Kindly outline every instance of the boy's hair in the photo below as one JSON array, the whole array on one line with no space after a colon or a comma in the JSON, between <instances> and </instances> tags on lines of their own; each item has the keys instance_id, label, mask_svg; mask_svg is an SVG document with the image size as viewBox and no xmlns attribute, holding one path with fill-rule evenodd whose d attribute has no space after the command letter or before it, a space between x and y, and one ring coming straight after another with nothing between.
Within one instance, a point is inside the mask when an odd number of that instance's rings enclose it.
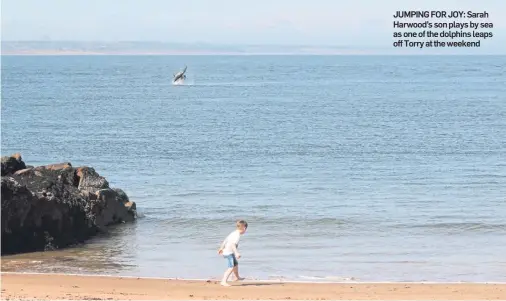
<instances>
[{"instance_id":1,"label":"boy's hair","mask_svg":"<svg viewBox=\"0 0 506 301\"><path fill-rule=\"evenodd\" d=\"M238 220L236 223L236 227L239 228L240 226L244 226L245 229L248 228L248 223L244 220Z\"/></svg>"}]
</instances>

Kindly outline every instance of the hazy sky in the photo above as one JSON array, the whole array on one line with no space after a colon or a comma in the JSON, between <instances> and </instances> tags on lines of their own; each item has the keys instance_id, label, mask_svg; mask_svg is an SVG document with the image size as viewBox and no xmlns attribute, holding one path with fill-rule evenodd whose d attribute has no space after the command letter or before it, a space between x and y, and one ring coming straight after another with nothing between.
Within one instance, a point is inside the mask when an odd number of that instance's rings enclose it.
<instances>
[{"instance_id":1,"label":"hazy sky","mask_svg":"<svg viewBox=\"0 0 506 301\"><path fill-rule=\"evenodd\" d=\"M147 41L188 42L286 44L323 44L356 47L365 46L390 47L392 42L392 15L398 10L429 10L446 9L488 11L495 26L493 31L495 36L488 44L494 47L506 48L506 1L502 0L403 0L359 0L355 1L321 0L185 0L178 1L167 0L2 0L2 40L40 40Z\"/></svg>"}]
</instances>

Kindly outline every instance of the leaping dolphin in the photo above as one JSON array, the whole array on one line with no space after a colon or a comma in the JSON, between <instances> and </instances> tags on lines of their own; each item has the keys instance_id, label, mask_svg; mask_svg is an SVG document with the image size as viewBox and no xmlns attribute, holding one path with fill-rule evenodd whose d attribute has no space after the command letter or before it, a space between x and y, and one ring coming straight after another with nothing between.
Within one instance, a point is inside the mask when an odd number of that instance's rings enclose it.
<instances>
[{"instance_id":1,"label":"leaping dolphin","mask_svg":"<svg viewBox=\"0 0 506 301\"><path fill-rule=\"evenodd\" d=\"M173 75L174 77L173 82L177 82L178 80L182 80L186 79L186 77L185 73L187 69L187 66L186 65L184 69L183 70L183 71L176 73L178 74Z\"/></svg>"}]
</instances>

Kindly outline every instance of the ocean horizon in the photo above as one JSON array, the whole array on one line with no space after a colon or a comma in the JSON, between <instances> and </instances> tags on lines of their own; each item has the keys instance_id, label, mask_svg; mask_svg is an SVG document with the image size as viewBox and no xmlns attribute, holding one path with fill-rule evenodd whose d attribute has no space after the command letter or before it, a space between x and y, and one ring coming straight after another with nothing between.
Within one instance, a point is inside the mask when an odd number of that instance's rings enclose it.
<instances>
[{"instance_id":1,"label":"ocean horizon","mask_svg":"<svg viewBox=\"0 0 506 301\"><path fill-rule=\"evenodd\" d=\"M60 56L2 56L2 156L19 152L30 166L71 161L73 166L91 166L114 186L123 189L138 206L138 221L111 227L109 233L95 237L83 245L55 251L2 256L2 271L118 275L169 278L219 279L227 266L216 250L239 218L247 220L250 228L240 241L240 272L249 279L298 281L363 282L506 282L506 162L506 56L414 56L280 55ZM183 86L171 85L172 74L188 65L188 78Z\"/></svg>"},{"instance_id":2,"label":"ocean horizon","mask_svg":"<svg viewBox=\"0 0 506 301\"><path fill-rule=\"evenodd\" d=\"M114 42L96 41L60 41L42 40L36 41L19 40L3 40L1 44L2 48L2 56L23 55L134 55L198 55L318 55L429 55L451 55L476 55L481 56L490 55L504 56L504 52L499 49L494 49L484 45L478 48L460 48L456 47L444 48L427 48L423 50L416 48L410 48L394 47L389 43L380 46L363 44L354 46L331 43L327 44L303 44L291 43L285 44L265 44L253 43L249 44L233 43L175 43L156 41L118 41Z\"/></svg>"}]
</instances>

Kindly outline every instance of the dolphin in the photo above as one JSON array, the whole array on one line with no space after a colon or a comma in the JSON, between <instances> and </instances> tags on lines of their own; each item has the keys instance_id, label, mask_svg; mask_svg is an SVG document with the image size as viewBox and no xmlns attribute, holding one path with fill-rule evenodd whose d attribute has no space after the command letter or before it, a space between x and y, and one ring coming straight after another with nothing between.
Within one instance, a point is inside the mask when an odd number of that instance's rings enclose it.
<instances>
[{"instance_id":1,"label":"dolphin","mask_svg":"<svg viewBox=\"0 0 506 301\"><path fill-rule=\"evenodd\" d=\"M187 69L187 66L186 65L184 69L183 70L183 71L176 73L178 74L173 75L174 77L173 82L177 82L178 80L182 80L186 79L186 77L185 73Z\"/></svg>"}]
</instances>

